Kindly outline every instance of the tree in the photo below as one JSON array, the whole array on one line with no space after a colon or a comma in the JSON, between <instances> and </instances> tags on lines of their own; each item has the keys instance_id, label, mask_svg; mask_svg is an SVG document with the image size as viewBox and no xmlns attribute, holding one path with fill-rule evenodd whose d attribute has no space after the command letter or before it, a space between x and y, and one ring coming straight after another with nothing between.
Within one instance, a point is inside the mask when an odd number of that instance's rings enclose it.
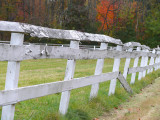
<instances>
[{"instance_id":1,"label":"tree","mask_svg":"<svg viewBox=\"0 0 160 120\"><path fill-rule=\"evenodd\" d=\"M148 12L148 15L146 19L145 26L145 35L146 33L145 38L146 42L144 43L148 42L146 43L152 47L157 47L157 45L160 45L160 2L159 2L156 0L151 0L152 5L151 3L149 7L150 8Z\"/></svg>"},{"instance_id":2,"label":"tree","mask_svg":"<svg viewBox=\"0 0 160 120\"><path fill-rule=\"evenodd\" d=\"M73 0L72 3L71 2L68 6L68 10L67 8L64 14L63 28L64 27L66 29L73 29L81 31L87 31L87 30L90 26L90 22L88 18L88 9L85 5L85 0L77 1L78 0Z\"/></svg>"},{"instance_id":3,"label":"tree","mask_svg":"<svg viewBox=\"0 0 160 120\"><path fill-rule=\"evenodd\" d=\"M114 34L112 34L115 28L116 29L115 25L116 26L118 22L118 20L119 20L117 16L118 16L120 8L121 2L121 0L101 0L99 4L97 6L97 19L100 23L101 21L101 27L100 25L99 31L104 31L105 33L106 34L111 36Z\"/></svg>"}]
</instances>

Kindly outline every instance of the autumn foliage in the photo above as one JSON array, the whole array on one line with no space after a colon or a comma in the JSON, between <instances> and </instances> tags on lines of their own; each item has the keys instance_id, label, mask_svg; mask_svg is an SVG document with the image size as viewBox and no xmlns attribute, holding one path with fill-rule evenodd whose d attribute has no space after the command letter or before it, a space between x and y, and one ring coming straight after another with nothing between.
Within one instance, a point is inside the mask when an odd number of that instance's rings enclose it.
<instances>
[{"instance_id":1,"label":"autumn foliage","mask_svg":"<svg viewBox=\"0 0 160 120\"><path fill-rule=\"evenodd\" d=\"M159 39L159 26L160 22L159 18L160 14L160 4L159 0L0 0L0 20L22 22L42 26L53 28L64 29L75 29L81 31L93 33L99 33L108 35L120 39L124 42L135 41L143 43L147 39L154 39L155 42L152 41L151 43L156 44ZM6 33L0 33L0 40L9 40L10 36ZM34 42L32 38L26 38L30 41ZM149 41L147 45L150 45Z\"/></svg>"},{"instance_id":2,"label":"autumn foliage","mask_svg":"<svg viewBox=\"0 0 160 120\"><path fill-rule=\"evenodd\" d=\"M115 11L118 7L118 3L116 2L114 2L110 0L102 0L97 6L97 19L100 23L101 21L101 25L99 29L102 30L108 30L110 26L114 24L114 17L116 17Z\"/></svg>"}]
</instances>

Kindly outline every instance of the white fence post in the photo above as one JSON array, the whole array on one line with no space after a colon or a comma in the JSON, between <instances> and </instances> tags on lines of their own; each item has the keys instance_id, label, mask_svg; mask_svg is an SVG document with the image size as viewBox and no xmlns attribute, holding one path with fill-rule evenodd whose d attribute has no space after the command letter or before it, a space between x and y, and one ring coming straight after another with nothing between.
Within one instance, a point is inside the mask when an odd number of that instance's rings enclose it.
<instances>
[{"instance_id":1,"label":"white fence post","mask_svg":"<svg viewBox=\"0 0 160 120\"><path fill-rule=\"evenodd\" d=\"M148 55L147 57L146 55L145 60L144 66L147 66L148 64ZM143 77L147 76L146 75L146 70L144 70L143 73ZM146 50L146 52L149 52L149 50Z\"/></svg>"},{"instance_id":2,"label":"white fence post","mask_svg":"<svg viewBox=\"0 0 160 120\"><path fill-rule=\"evenodd\" d=\"M116 83L116 81L118 80L114 79L113 80L112 79L110 83L109 94L107 95L111 96L110 95L115 93ZM113 72L119 71L120 61L120 59L118 58L116 58L114 59ZM116 50L118 51L122 51L122 46L118 45L117 46Z\"/></svg>"},{"instance_id":3,"label":"white fence post","mask_svg":"<svg viewBox=\"0 0 160 120\"><path fill-rule=\"evenodd\" d=\"M158 56L156 57L155 59L155 63L158 63ZM157 66L153 67L155 68L155 72L158 68ZM158 55L158 52L157 50L156 53Z\"/></svg>"},{"instance_id":4,"label":"white fence post","mask_svg":"<svg viewBox=\"0 0 160 120\"><path fill-rule=\"evenodd\" d=\"M151 56L149 65L153 65L154 63L154 57L152 57ZM153 70L153 68L149 69L148 68L147 74L151 73ZM153 48L152 53L155 54L155 49L154 50Z\"/></svg>"},{"instance_id":5,"label":"white fence post","mask_svg":"<svg viewBox=\"0 0 160 120\"><path fill-rule=\"evenodd\" d=\"M127 74L130 63L131 58L126 58L124 69L123 75L125 79L127 78ZM128 51L131 52L132 52L133 48L129 48Z\"/></svg>"},{"instance_id":6,"label":"white fence post","mask_svg":"<svg viewBox=\"0 0 160 120\"><path fill-rule=\"evenodd\" d=\"M102 72L104 63L104 59L98 59L97 62L95 71L95 75L100 75ZM97 96L99 88L99 83L95 84L93 84L91 88L90 99L91 99ZM106 43L101 43L100 49L103 50L103 49L107 49L108 44Z\"/></svg>"},{"instance_id":7,"label":"white fence post","mask_svg":"<svg viewBox=\"0 0 160 120\"><path fill-rule=\"evenodd\" d=\"M65 115L67 112L68 107L69 103L70 95L70 91L64 91L66 92L62 92L61 98L60 102L59 111L62 115ZM65 81L73 79L75 70L75 66L76 62L75 60L69 60L68 59L67 64L65 75L64 81ZM79 49L79 41L71 41L70 46L70 48Z\"/></svg>"},{"instance_id":8,"label":"white fence post","mask_svg":"<svg viewBox=\"0 0 160 120\"><path fill-rule=\"evenodd\" d=\"M158 63L160 63L160 56L158 58ZM157 70L158 68L159 70L160 66L159 64ZM160 55L160 52L159 50L158 55Z\"/></svg>"},{"instance_id":9,"label":"white fence post","mask_svg":"<svg viewBox=\"0 0 160 120\"><path fill-rule=\"evenodd\" d=\"M15 62L9 61L8 63L7 70L6 79L5 86L5 90L10 90L18 87L18 83L20 68L20 62ZM6 105L8 106L3 106L2 109L2 113L1 120L12 120L14 119L15 105ZM11 39L10 44L13 45L22 45L24 40L24 34L18 33L11 33Z\"/></svg>"},{"instance_id":10,"label":"white fence post","mask_svg":"<svg viewBox=\"0 0 160 120\"><path fill-rule=\"evenodd\" d=\"M94 51L96 48L96 46L94 46Z\"/></svg>"},{"instance_id":11,"label":"white fence post","mask_svg":"<svg viewBox=\"0 0 160 120\"><path fill-rule=\"evenodd\" d=\"M130 84L134 84L135 82L136 73L132 73L131 80ZM133 67L137 67L138 65L139 57L135 58ZM141 47L137 47L137 51L140 51L141 49Z\"/></svg>"},{"instance_id":12,"label":"white fence post","mask_svg":"<svg viewBox=\"0 0 160 120\"><path fill-rule=\"evenodd\" d=\"M142 56L141 58L141 62L140 67L144 67L145 65L145 57ZM138 80L142 80L141 79L143 75L143 72L139 72L138 79ZM144 52L146 50L141 50Z\"/></svg>"}]
</instances>

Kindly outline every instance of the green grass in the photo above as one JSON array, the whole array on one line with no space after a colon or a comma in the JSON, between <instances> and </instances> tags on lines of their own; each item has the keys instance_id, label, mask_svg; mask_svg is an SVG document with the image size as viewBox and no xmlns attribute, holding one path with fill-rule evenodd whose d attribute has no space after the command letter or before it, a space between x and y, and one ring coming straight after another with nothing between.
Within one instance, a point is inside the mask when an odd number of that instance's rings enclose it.
<instances>
[{"instance_id":1,"label":"green grass","mask_svg":"<svg viewBox=\"0 0 160 120\"><path fill-rule=\"evenodd\" d=\"M100 87L98 97L90 101L89 102L89 98L91 86L89 86L73 90L71 92L70 102L68 112L65 116L60 116L58 113L60 99L61 95L60 93L43 97L30 100L21 102L16 104L15 120L90 120L103 114L103 112L108 111L113 108L117 109L120 104L128 100L131 96L121 87L119 82L117 82L116 94L109 97L108 94L109 86L110 82L100 83ZM19 82L19 87L45 83L57 81L61 81L64 79L66 64L67 60L57 59L44 59L42 60L29 60L21 62L21 66ZM94 72L96 64L96 60L77 60L74 78L87 76L94 75ZM159 71L151 73L139 82L136 75L136 80L135 84L131 86L135 94L140 92L142 88L152 83L154 79L160 76ZM7 62L0 62L0 90L4 90L6 73ZM104 65L103 73L111 72L113 67L113 59L106 59ZM121 59L120 71L124 72L123 71L125 59ZM129 74L127 80L130 81L131 74L130 76ZM133 60L131 60L131 66L133 66ZM0 109L0 116L1 114L1 107Z\"/></svg>"}]
</instances>

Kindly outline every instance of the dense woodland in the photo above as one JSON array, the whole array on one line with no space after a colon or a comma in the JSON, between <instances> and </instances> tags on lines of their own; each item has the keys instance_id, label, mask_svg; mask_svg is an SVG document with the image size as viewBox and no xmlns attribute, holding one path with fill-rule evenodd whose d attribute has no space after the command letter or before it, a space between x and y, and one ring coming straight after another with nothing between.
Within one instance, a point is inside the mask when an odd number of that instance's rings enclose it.
<instances>
[{"instance_id":1,"label":"dense woodland","mask_svg":"<svg viewBox=\"0 0 160 120\"><path fill-rule=\"evenodd\" d=\"M155 47L159 44L160 46L160 0L0 0L0 20L22 22L42 26L53 28L62 29L71 29L80 31L84 32L97 33L108 35L120 39L124 42L132 41L136 41L147 45L151 47ZM31 42L54 42L53 40L33 38L26 36L26 41ZM8 33L0 33L0 40L9 40L10 37ZM55 41L60 43L60 40Z\"/></svg>"}]
</instances>

